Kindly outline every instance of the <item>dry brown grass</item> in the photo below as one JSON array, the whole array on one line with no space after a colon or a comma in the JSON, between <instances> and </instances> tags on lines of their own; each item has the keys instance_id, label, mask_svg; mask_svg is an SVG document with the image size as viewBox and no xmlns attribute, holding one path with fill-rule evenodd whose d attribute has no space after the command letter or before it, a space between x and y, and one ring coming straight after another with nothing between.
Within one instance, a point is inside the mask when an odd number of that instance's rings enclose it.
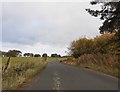
<instances>
[{"instance_id":1,"label":"dry brown grass","mask_svg":"<svg viewBox=\"0 0 120 92\"><path fill-rule=\"evenodd\" d=\"M118 56L114 55L106 54L93 54L95 55L91 54L87 54L80 56L78 60L79 65L81 63L85 63L94 64L101 65L104 66L102 65L107 66L113 68L119 67L118 66Z\"/></svg>"},{"instance_id":2,"label":"dry brown grass","mask_svg":"<svg viewBox=\"0 0 120 92\"><path fill-rule=\"evenodd\" d=\"M118 60L118 56L117 55L105 54L85 54L81 56L77 59L71 58L70 58L63 62L66 62L68 64L74 65L82 67L91 69L101 72L111 75L116 77L120 77L118 75L118 67L120 66Z\"/></svg>"}]
</instances>

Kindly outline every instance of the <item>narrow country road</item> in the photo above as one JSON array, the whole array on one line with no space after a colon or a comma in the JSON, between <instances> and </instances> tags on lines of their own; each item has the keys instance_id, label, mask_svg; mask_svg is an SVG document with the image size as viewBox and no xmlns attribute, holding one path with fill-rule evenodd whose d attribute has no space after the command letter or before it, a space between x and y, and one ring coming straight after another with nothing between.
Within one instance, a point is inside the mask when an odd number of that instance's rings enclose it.
<instances>
[{"instance_id":1,"label":"narrow country road","mask_svg":"<svg viewBox=\"0 0 120 92\"><path fill-rule=\"evenodd\" d=\"M43 73L40 73L36 79L29 85L28 86L26 89L27 90L118 90L118 79L107 75L90 70L82 68L75 67L62 64L56 61L49 63L46 69L41 72Z\"/></svg>"}]
</instances>

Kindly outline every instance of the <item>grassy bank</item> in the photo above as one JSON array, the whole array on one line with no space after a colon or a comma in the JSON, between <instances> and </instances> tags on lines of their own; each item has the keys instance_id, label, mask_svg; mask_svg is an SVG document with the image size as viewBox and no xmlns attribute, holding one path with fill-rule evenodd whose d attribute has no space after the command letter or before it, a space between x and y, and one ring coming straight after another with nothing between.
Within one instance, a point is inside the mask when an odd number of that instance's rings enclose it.
<instances>
[{"instance_id":1,"label":"grassy bank","mask_svg":"<svg viewBox=\"0 0 120 92\"><path fill-rule=\"evenodd\" d=\"M5 90L13 90L18 88L26 81L32 78L36 75L43 69L44 69L46 65L47 64L42 62L42 58L38 58L28 57L30 58L22 57L17 58L19 57L13 57L10 59L10 63L7 70L5 71L7 72L3 72L2 77L2 89ZM7 57L3 58L2 59L2 68L4 69L5 66L8 59Z\"/></svg>"},{"instance_id":2,"label":"grassy bank","mask_svg":"<svg viewBox=\"0 0 120 92\"><path fill-rule=\"evenodd\" d=\"M64 62L64 63L76 66L90 69L104 73L112 76L116 77L120 77L120 76L118 76L118 71L119 73L118 69L119 65L118 60L118 56L114 55L104 54L105 55L101 54L86 54L81 56L77 59L73 58L69 58L62 62Z\"/></svg>"}]
</instances>

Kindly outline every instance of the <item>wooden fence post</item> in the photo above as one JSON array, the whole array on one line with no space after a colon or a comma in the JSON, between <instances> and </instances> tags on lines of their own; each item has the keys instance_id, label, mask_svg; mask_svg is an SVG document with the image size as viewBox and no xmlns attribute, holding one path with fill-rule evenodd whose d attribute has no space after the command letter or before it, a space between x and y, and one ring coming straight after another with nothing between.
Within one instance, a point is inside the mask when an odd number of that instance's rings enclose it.
<instances>
[{"instance_id":1,"label":"wooden fence post","mask_svg":"<svg viewBox=\"0 0 120 92\"><path fill-rule=\"evenodd\" d=\"M10 61L10 58L12 57L9 57L6 65L3 71L4 73L6 71L9 65Z\"/></svg>"}]
</instances>

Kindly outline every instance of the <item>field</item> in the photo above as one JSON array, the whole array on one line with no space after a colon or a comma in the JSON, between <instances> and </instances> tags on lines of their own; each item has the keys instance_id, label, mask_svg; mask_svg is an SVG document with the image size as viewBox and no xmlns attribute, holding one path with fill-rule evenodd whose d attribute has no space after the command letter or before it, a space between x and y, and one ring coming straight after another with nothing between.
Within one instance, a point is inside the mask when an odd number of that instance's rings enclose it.
<instances>
[{"instance_id":1,"label":"field","mask_svg":"<svg viewBox=\"0 0 120 92\"><path fill-rule=\"evenodd\" d=\"M46 67L47 63L52 61L64 59L62 58L48 58L47 61L44 61L44 59L40 57L11 57L9 65L6 71L2 73L2 89L5 90L10 90L19 89L22 85L28 81L32 80L36 75ZM5 67L8 60L8 57L4 57L3 59L2 57L2 69L3 71Z\"/></svg>"}]
</instances>

